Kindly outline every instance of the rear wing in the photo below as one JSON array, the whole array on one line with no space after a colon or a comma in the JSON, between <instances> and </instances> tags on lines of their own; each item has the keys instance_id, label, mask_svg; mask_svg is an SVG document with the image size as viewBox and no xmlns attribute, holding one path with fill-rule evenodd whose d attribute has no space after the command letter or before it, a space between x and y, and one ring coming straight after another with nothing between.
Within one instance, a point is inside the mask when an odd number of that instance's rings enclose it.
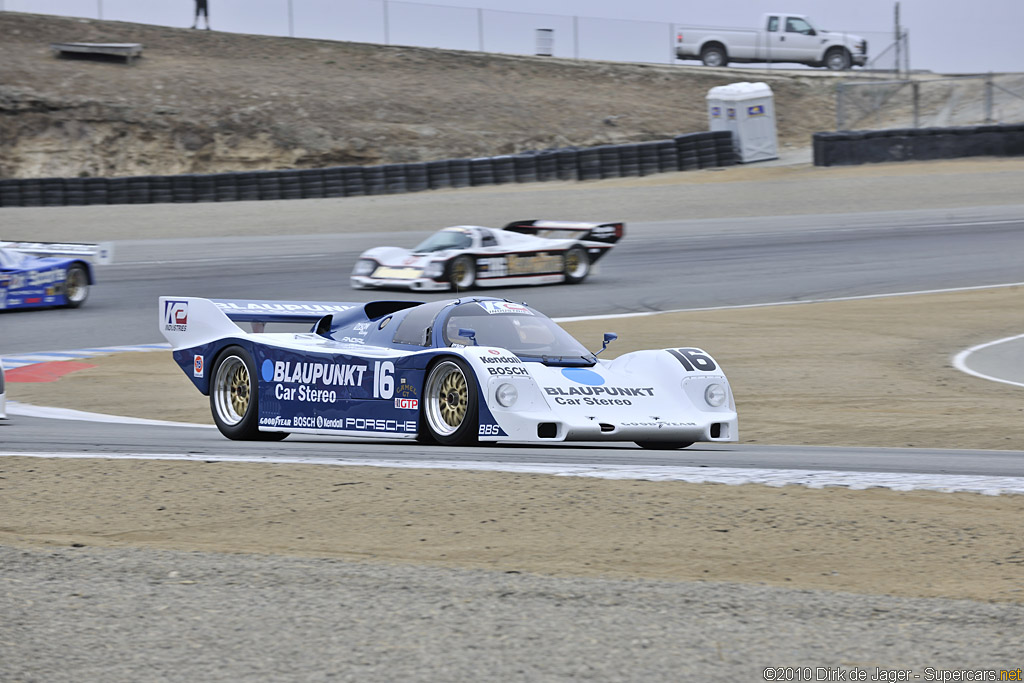
<instances>
[{"instance_id":1,"label":"rear wing","mask_svg":"<svg viewBox=\"0 0 1024 683\"><path fill-rule=\"evenodd\" d=\"M267 323L294 323L311 325L311 331L322 331L339 324L377 318L421 303L410 301L340 302L312 302L257 300L232 300L161 296L159 300L160 331L174 348L187 348L224 338L249 333L236 323L251 323L252 333L262 333Z\"/></svg>"},{"instance_id":2,"label":"rear wing","mask_svg":"<svg viewBox=\"0 0 1024 683\"><path fill-rule=\"evenodd\" d=\"M577 239L615 244L624 234L624 222L598 223L540 220L523 220L512 222L505 226L504 230L541 237L557 239Z\"/></svg>"},{"instance_id":3,"label":"rear wing","mask_svg":"<svg viewBox=\"0 0 1024 683\"><path fill-rule=\"evenodd\" d=\"M92 243L65 243L0 241L0 247L37 256L62 256L77 257L98 265L108 265L113 263L114 251L114 242Z\"/></svg>"}]
</instances>

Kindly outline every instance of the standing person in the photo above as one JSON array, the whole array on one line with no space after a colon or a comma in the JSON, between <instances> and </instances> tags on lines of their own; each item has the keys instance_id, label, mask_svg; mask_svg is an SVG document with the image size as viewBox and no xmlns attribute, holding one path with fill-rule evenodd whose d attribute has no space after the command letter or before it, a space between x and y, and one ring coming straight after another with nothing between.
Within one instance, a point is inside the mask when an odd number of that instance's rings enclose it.
<instances>
[{"instance_id":1,"label":"standing person","mask_svg":"<svg viewBox=\"0 0 1024 683\"><path fill-rule=\"evenodd\" d=\"M208 0L195 0L195 16L192 28L196 29L198 24L200 12L203 16L206 24L206 30L210 30L208 11Z\"/></svg>"}]
</instances>

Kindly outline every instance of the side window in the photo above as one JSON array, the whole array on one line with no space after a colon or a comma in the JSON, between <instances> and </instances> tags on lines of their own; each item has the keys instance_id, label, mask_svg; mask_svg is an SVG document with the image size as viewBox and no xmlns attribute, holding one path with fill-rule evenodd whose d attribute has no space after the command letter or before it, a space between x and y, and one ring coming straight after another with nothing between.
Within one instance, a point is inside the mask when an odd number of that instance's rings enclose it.
<instances>
[{"instance_id":1,"label":"side window","mask_svg":"<svg viewBox=\"0 0 1024 683\"><path fill-rule=\"evenodd\" d=\"M435 319L441 310L448 305L447 300L420 305L410 310L401 321L395 331L393 342L397 344L405 344L421 346L429 346L431 342L431 331Z\"/></svg>"},{"instance_id":2,"label":"side window","mask_svg":"<svg viewBox=\"0 0 1024 683\"><path fill-rule=\"evenodd\" d=\"M786 24L786 32L793 33L809 34L811 30L810 25L803 19L792 17L787 17Z\"/></svg>"},{"instance_id":3,"label":"side window","mask_svg":"<svg viewBox=\"0 0 1024 683\"><path fill-rule=\"evenodd\" d=\"M481 240L481 247L490 247L497 246L497 241L493 233L488 230L480 230Z\"/></svg>"},{"instance_id":4,"label":"side window","mask_svg":"<svg viewBox=\"0 0 1024 683\"><path fill-rule=\"evenodd\" d=\"M767 32L777 32L779 27L779 16L769 16L767 24Z\"/></svg>"}]
</instances>

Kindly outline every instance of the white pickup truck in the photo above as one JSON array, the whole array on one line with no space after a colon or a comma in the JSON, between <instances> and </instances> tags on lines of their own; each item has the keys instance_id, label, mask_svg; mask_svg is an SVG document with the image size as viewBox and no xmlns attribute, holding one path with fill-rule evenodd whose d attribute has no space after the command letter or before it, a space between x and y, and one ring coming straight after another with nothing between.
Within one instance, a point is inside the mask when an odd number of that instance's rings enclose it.
<instances>
[{"instance_id":1,"label":"white pickup truck","mask_svg":"<svg viewBox=\"0 0 1024 683\"><path fill-rule=\"evenodd\" d=\"M803 15L780 13L766 13L761 24L763 28L750 30L677 26L676 54L678 59L700 59L706 66L726 66L731 62L743 63L788 62L839 70L849 69L853 65L864 66L867 61L867 41L862 37L847 33L826 31L815 27L809 18Z\"/></svg>"}]
</instances>

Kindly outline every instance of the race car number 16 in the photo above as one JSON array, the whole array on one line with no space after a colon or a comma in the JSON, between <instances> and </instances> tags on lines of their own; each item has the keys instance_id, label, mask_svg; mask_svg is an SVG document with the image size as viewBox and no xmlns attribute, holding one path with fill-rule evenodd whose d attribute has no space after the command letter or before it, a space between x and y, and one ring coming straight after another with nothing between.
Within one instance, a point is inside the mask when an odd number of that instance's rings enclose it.
<instances>
[{"instance_id":1,"label":"race car number 16","mask_svg":"<svg viewBox=\"0 0 1024 683\"><path fill-rule=\"evenodd\" d=\"M373 383L374 381L373 392L374 398L391 399L394 394L394 363L390 361L378 361L374 363Z\"/></svg>"}]
</instances>

